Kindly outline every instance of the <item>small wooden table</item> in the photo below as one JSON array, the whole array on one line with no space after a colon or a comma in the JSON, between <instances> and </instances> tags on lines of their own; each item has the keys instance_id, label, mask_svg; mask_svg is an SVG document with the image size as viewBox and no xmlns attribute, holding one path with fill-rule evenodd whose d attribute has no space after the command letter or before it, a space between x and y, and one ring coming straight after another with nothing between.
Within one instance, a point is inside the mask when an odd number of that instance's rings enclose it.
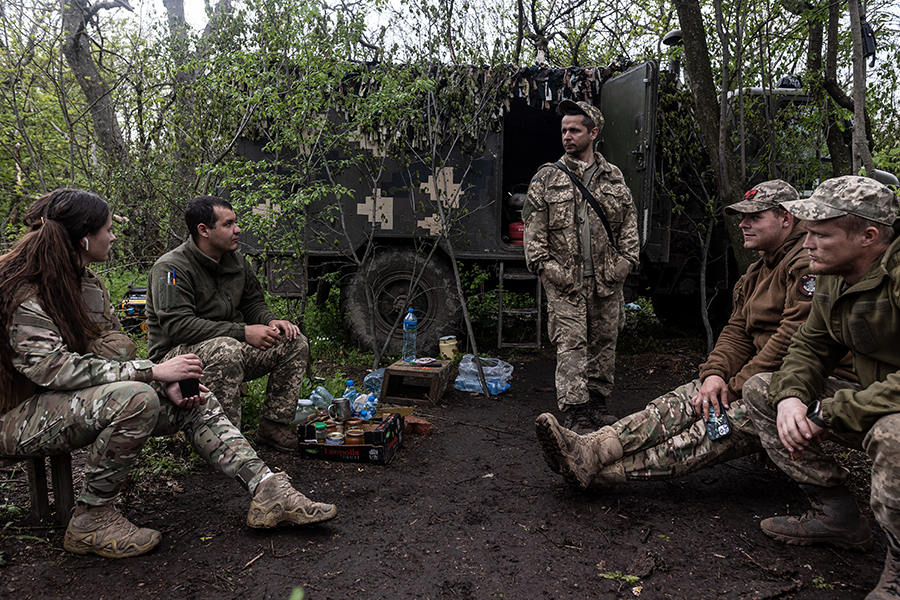
<instances>
[{"instance_id":1,"label":"small wooden table","mask_svg":"<svg viewBox=\"0 0 900 600\"><path fill-rule=\"evenodd\" d=\"M443 394L448 384L452 361L448 360L438 360L426 365L418 365L400 361L394 363L386 368L380 396L380 402L386 401L403 405L423 405L436 404Z\"/></svg>"}]
</instances>

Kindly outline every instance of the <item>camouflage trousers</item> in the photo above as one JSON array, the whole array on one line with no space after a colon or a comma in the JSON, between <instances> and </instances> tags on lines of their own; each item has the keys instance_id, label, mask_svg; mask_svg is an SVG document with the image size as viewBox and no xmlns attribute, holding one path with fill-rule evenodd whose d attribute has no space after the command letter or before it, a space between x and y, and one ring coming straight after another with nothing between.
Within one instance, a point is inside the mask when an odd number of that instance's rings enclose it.
<instances>
[{"instance_id":1,"label":"camouflage trousers","mask_svg":"<svg viewBox=\"0 0 900 600\"><path fill-rule=\"evenodd\" d=\"M261 479L269 470L249 444L227 418L214 396L208 395L205 405L193 410L179 409L152 385L136 382L118 382L74 391L52 391L35 395L0 417L0 454L13 456L50 455L90 446L85 464L83 485L77 500L78 504L98 506L112 503L122 487L147 439L184 431L188 441L203 459L224 475L237 480L252 493Z\"/></svg>"},{"instance_id":2,"label":"camouflage trousers","mask_svg":"<svg viewBox=\"0 0 900 600\"><path fill-rule=\"evenodd\" d=\"M900 539L900 413L882 417L866 433L838 432L828 429L828 440L853 449L864 450L872 461L870 506L878 523L896 538ZM778 435L776 422L777 410L768 403L768 393L772 373L762 373L751 378L744 385L744 395L764 447L775 464L798 483L828 488L844 485L849 477L848 471L839 465L833 457L823 451L819 445L813 444L803 450L803 461L793 461L783 446ZM819 399L831 398L840 389L860 390L860 385L829 377Z\"/></svg>"},{"instance_id":3,"label":"camouflage trousers","mask_svg":"<svg viewBox=\"0 0 900 600\"><path fill-rule=\"evenodd\" d=\"M621 286L609 297L601 297L594 293L595 288L592 277L586 277L581 289L569 295L561 295L551 282L544 282L548 303L548 331L551 342L556 345L557 361L555 379L558 407L563 413L575 406L589 403L589 391L608 398L613 390L617 338L625 323L623 294Z\"/></svg>"},{"instance_id":4,"label":"camouflage trousers","mask_svg":"<svg viewBox=\"0 0 900 600\"><path fill-rule=\"evenodd\" d=\"M300 334L292 342L282 338L272 349L262 350L230 337L218 337L194 344L182 344L171 349L165 356L164 361L183 354L193 353L199 356L203 363L204 378L200 381L209 388L219 401L226 415L240 431L241 411L240 387L243 382L253 380L268 374L266 394L260 417L276 422L287 423L294 419L302 381L306 373L309 357L309 345L306 337Z\"/></svg>"},{"instance_id":5,"label":"camouflage trousers","mask_svg":"<svg viewBox=\"0 0 900 600\"><path fill-rule=\"evenodd\" d=\"M715 440L709 440L703 419L694 409L691 400L700 390L701 380L694 380L650 402L645 409L621 419L612 426L616 431L624 451L622 460L627 480L672 479L740 457L762 451L762 446L743 402L738 399L726 411L732 430L731 435Z\"/></svg>"}]
</instances>

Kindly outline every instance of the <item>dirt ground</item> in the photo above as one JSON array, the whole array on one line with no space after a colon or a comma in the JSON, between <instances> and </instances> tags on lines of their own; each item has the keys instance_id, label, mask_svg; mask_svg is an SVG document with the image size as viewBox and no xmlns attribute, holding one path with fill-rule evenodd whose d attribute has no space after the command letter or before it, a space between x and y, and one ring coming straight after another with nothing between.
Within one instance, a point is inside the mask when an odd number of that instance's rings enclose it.
<instances>
[{"instance_id":1,"label":"dirt ground","mask_svg":"<svg viewBox=\"0 0 900 600\"><path fill-rule=\"evenodd\" d=\"M552 355L481 351L504 357L515 366L511 390L493 399L449 389L438 406L416 409L415 414L433 423L430 436L405 436L397 457L387 466L322 462L261 450L268 463L288 471L298 489L316 499L336 503L340 516L319 526L258 531L244 525L249 500L240 487L204 467L183 477L157 477L141 491L130 494L124 510L133 523L162 530L163 543L149 555L121 561L72 556L62 551L62 529L21 515L3 530L0 549L7 564L0 568L0 598L70 598L74 599L181 598L288 599L294 587L303 586L308 600L483 598L802 599L861 599L878 582L886 549L879 529L874 550L866 553L786 546L764 536L758 526L763 517L808 509L803 492L769 464L752 456L674 481L633 483L580 494L572 491L545 466L532 428L537 414L555 409ZM649 345L639 332L625 330L630 353L619 356L617 391L610 406L620 416L638 409L654 397L695 376L703 348L695 339L668 339ZM851 452L846 459L870 524L878 529L868 509L865 459ZM17 479L6 501L27 505L25 475L3 471L0 480ZM342 369L360 380L365 370Z\"/></svg>"}]
</instances>

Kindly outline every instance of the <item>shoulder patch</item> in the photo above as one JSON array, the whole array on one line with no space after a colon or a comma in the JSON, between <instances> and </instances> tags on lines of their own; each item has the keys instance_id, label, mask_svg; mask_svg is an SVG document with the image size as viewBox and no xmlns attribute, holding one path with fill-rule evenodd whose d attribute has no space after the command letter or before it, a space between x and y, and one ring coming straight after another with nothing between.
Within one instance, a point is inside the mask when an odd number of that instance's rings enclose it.
<instances>
[{"instance_id":1,"label":"shoulder patch","mask_svg":"<svg viewBox=\"0 0 900 600\"><path fill-rule=\"evenodd\" d=\"M811 298L815 293L816 281L816 274L809 273L802 276L798 285L799 292L803 295Z\"/></svg>"}]
</instances>

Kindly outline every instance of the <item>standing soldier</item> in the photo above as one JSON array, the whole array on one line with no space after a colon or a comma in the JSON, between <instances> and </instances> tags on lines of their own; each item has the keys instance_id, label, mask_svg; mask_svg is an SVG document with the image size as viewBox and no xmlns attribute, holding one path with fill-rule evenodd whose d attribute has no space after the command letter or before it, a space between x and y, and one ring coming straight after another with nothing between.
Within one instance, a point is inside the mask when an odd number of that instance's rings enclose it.
<instances>
[{"instance_id":1,"label":"standing soldier","mask_svg":"<svg viewBox=\"0 0 900 600\"><path fill-rule=\"evenodd\" d=\"M543 165L532 180L523 212L525 257L529 270L539 275L548 298L548 328L551 341L557 346L557 365L555 379L558 407L566 415L564 426L585 434L617 420L607 411L606 400L613 391L616 341L624 322L623 286L627 276L639 262L639 242L636 213L629 190L619 169L593 149L604 123L600 110L586 102L564 100L558 105L562 117L561 132L565 155L556 163Z\"/></svg>"}]
</instances>

